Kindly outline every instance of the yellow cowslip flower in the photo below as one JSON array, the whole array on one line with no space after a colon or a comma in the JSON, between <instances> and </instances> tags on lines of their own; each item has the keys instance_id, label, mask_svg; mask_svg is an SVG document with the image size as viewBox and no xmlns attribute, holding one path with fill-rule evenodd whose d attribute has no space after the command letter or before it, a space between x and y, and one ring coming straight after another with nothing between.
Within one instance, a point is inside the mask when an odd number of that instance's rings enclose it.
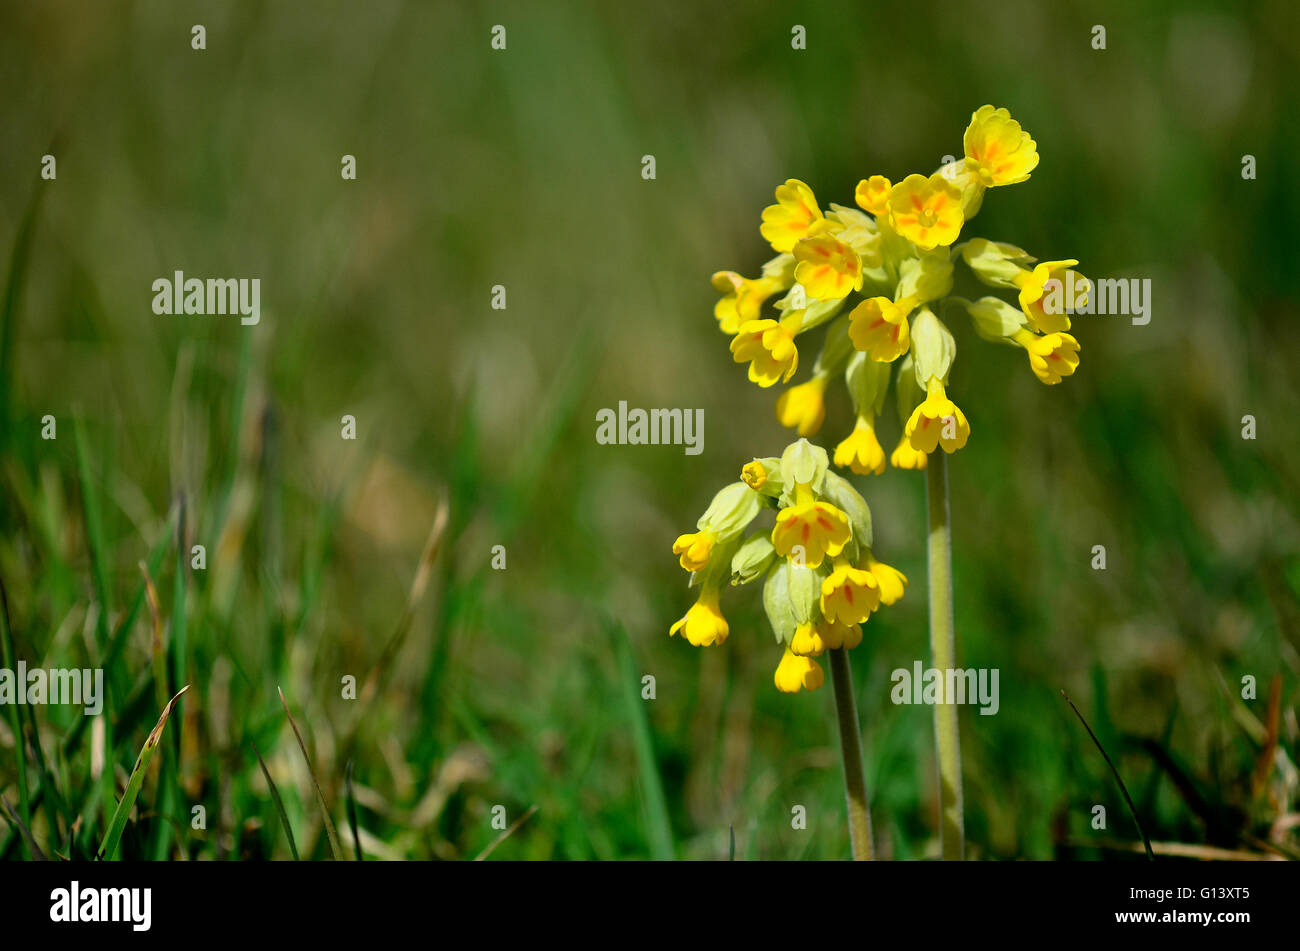
<instances>
[{"instance_id":1,"label":"yellow cowslip flower","mask_svg":"<svg viewBox=\"0 0 1300 951\"><path fill-rule=\"evenodd\" d=\"M860 207L878 218L888 214L888 201L892 184L889 179L881 175L874 175L869 178L860 181L855 191L855 201Z\"/></svg>"},{"instance_id":2,"label":"yellow cowslip flower","mask_svg":"<svg viewBox=\"0 0 1300 951\"><path fill-rule=\"evenodd\" d=\"M733 360L738 363L750 362L749 379L763 387L769 387L780 381L788 381L795 372L798 365L798 351L793 336L798 332L799 316L778 321L766 319L748 321L740 327L730 345Z\"/></svg>"},{"instance_id":3,"label":"yellow cowslip flower","mask_svg":"<svg viewBox=\"0 0 1300 951\"><path fill-rule=\"evenodd\" d=\"M892 226L897 233L922 250L931 250L938 246L950 246L959 235L964 221L962 210L962 192L937 172L928 177L913 173L891 188L888 201Z\"/></svg>"},{"instance_id":4,"label":"yellow cowslip flower","mask_svg":"<svg viewBox=\"0 0 1300 951\"><path fill-rule=\"evenodd\" d=\"M801 689L816 690L824 684L824 674L820 666L811 658L797 656L787 648L774 674L774 681L778 690L787 693L796 693Z\"/></svg>"},{"instance_id":5,"label":"yellow cowslip flower","mask_svg":"<svg viewBox=\"0 0 1300 951\"><path fill-rule=\"evenodd\" d=\"M778 512L771 536L772 545L780 557L791 558L797 548L802 548L804 566L811 568L819 567L827 555L833 557L839 555L851 538L851 525L848 517L843 511L828 503L815 500L808 484L801 483L796 486L796 503Z\"/></svg>"},{"instance_id":6,"label":"yellow cowslip flower","mask_svg":"<svg viewBox=\"0 0 1300 951\"><path fill-rule=\"evenodd\" d=\"M874 575L869 571L853 567L845 560L836 563L830 575L822 580L820 604L824 618L846 625L860 623L867 620L880 603L880 590Z\"/></svg>"},{"instance_id":7,"label":"yellow cowslip flower","mask_svg":"<svg viewBox=\"0 0 1300 951\"><path fill-rule=\"evenodd\" d=\"M915 408L905 427L905 434L912 448L928 454L941 446L945 452L951 453L963 447L969 438L970 430L969 423L960 409L947 397L942 381L936 377L932 377L927 384L927 398Z\"/></svg>"},{"instance_id":8,"label":"yellow cowslip flower","mask_svg":"<svg viewBox=\"0 0 1300 951\"><path fill-rule=\"evenodd\" d=\"M768 472L762 461L755 460L742 467L742 479L753 491L761 491L768 481Z\"/></svg>"},{"instance_id":9,"label":"yellow cowslip flower","mask_svg":"<svg viewBox=\"0 0 1300 951\"><path fill-rule=\"evenodd\" d=\"M847 625L824 619L817 627L817 633L825 647L833 649L853 649L861 643L862 637L862 629L859 623Z\"/></svg>"},{"instance_id":10,"label":"yellow cowslip flower","mask_svg":"<svg viewBox=\"0 0 1300 951\"><path fill-rule=\"evenodd\" d=\"M822 639L816 627L811 622L805 622L797 625L796 629L790 644L790 651L797 656L804 657L811 657L820 656L825 650L827 646Z\"/></svg>"},{"instance_id":11,"label":"yellow cowslip flower","mask_svg":"<svg viewBox=\"0 0 1300 951\"><path fill-rule=\"evenodd\" d=\"M867 548L863 561L862 567L871 573L877 583L880 594L880 603L887 606L893 605L903 597L908 582L906 576L896 569L880 561Z\"/></svg>"},{"instance_id":12,"label":"yellow cowslip flower","mask_svg":"<svg viewBox=\"0 0 1300 951\"><path fill-rule=\"evenodd\" d=\"M769 298L785 289L784 283L779 277L765 276L754 279L745 278L733 271L718 271L712 277L713 288L725 294L715 305L714 314L722 331L729 334L735 334L741 325L750 320L758 319L763 305Z\"/></svg>"},{"instance_id":13,"label":"yellow cowslip flower","mask_svg":"<svg viewBox=\"0 0 1300 951\"><path fill-rule=\"evenodd\" d=\"M711 530L702 530L695 533L682 534L676 540L673 546L673 553L680 556L679 560L683 569L689 572L702 571L706 565L717 541L717 535Z\"/></svg>"},{"instance_id":14,"label":"yellow cowslip flower","mask_svg":"<svg viewBox=\"0 0 1300 951\"><path fill-rule=\"evenodd\" d=\"M816 376L806 382L788 389L780 396L776 404L776 416L781 425L790 428L796 428L799 435L804 437L813 435L820 430L825 418L825 405L824 394L829 382L829 376Z\"/></svg>"},{"instance_id":15,"label":"yellow cowslip flower","mask_svg":"<svg viewBox=\"0 0 1300 951\"><path fill-rule=\"evenodd\" d=\"M805 290L808 297L817 300L837 300L846 297L850 292L860 290L864 279L861 259L853 247L830 234L819 234L799 240L795 245L793 253L796 260L795 279Z\"/></svg>"},{"instance_id":16,"label":"yellow cowslip flower","mask_svg":"<svg viewBox=\"0 0 1300 951\"><path fill-rule=\"evenodd\" d=\"M1027 180L1039 161L1035 141L1005 109L986 104L975 111L963 137L966 165L976 174L983 185L989 187L1013 184Z\"/></svg>"},{"instance_id":17,"label":"yellow cowslip flower","mask_svg":"<svg viewBox=\"0 0 1300 951\"><path fill-rule=\"evenodd\" d=\"M1061 382L1062 378L1073 374L1078 367L1080 346L1074 337L1065 333L1051 333L1040 336L1022 328L1011 338L1026 350L1032 370L1042 383L1052 385Z\"/></svg>"},{"instance_id":18,"label":"yellow cowslip flower","mask_svg":"<svg viewBox=\"0 0 1300 951\"><path fill-rule=\"evenodd\" d=\"M672 625L669 632L671 637L681 631L688 642L697 647L724 643L729 633L729 627L719 608L719 591L716 587L704 586L697 600L682 618Z\"/></svg>"},{"instance_id":19,"label":"yellow cowslip flower","mask_svg":"<svg viewBox=\"0 0 1300 951\"><path fill-rule=\"evenodd\" d=\"M906 432L900 439L899 443L890 455L890 465L897 469L920 470L925 469L927 464L927 454L912 447Z\"/></svg>"},{"instance_id":20,"label":"yellow cowslip flower","mask_svg":"<svg viewBox=\"0 0 1300 951\"><path fill-rule=\"evenodd\" d=\"M914 305L913 298L905 297L896 302L882 296L876 296L860 302L850 314L849 335L855 349L868 353L875 361L883 363L891 362L908 351L910 344L910 332L908 318Z\"/></svg>"},{"instance_id":21,"label":"yellow cowslip flower","mask_svg":"<svg viewBox=\"0 0 1300 951\"><path fill-rule=\"evenodd\" d=\"M860 416L852 433L837 445L834 451L833 461L836 466L847 467L857 475L882 474L886 467L886 458L875 434L873 425L869 419Z\"/></svg>"},{"instance_id":22,"label":"yellow cowslip flower","mask_svg":"<svg viewBox=\"0 0 1300 951\"><path fill-rule=\"evenodd\" d=\"M762 213L761 234L779 254L790 252L798 241L815 233L826 226L825 218L817 203L812 189L801 180L789 179L775 190L777 204L766 207Z\"/></svg>"},{"instance_id":23,"label":"yellow cowslip flower","mask_svg":"<svg viewBox=\"0 0 1300 951\"><path fill-rule=\"evenodd\" d=\"M1044 307L1046 284L1053 279L1065 283L1067 271L1079 261L1072 259L1039 263L1031 270L1021 269L1012 280L1019 290L1018 297L1021 308L1033 330L1042 333L1064 332L1070 328L1071 322L1063 303L1059 313L1048 313Z\"/></svg>"}]
</instances>

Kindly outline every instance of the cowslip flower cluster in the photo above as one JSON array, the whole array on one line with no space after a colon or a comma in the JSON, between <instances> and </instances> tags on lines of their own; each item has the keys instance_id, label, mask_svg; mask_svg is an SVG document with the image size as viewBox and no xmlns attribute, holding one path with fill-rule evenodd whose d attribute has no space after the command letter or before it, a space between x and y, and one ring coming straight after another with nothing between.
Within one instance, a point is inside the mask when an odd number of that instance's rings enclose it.
<instances>
[{"instance_id":1,"label":"cowslip flower cluster","mask_svg":"<svg viewBox=\"0 0 1300 951\"><path fill-rule=\"evenodd\" d=\"M713 286L722 293L714 312L736 362L748 364L749 379L763 387L789 383L800 367L800 336L824 324L830 324L807 381L788 387L775 403L778 420L804 437L816 434L825 420L825 393L837 375L845 379L856 417L852 431L834 448L833 463L858 474L881 474L887 459L877 435L877 423L890 387L891 366L898 365L894 386L903 434L887 461L897 468L920 469L937 448L949 454L965 446L971 431L968 418L946 393L956 349L953 335L940 317L949 303L965 307L980 337L1025 350L1032 373L1045 384L1057 384L1079 366L1079 343L1070 333L1069 311L1086 306L1090 283L1072 270L1076 259L1040 262L1013 245L976 238L956 244L964 226L980 210L987 189L1024 182L1039 163L1036 142L1004 109L986 105L974 111L963 138L963 156L929 175L911 174L896 183L876 174L857 184L854 208L833 204L823 210L809 185L792 178L775 190L776 203L763 210L760 232L777 253L753 280L727 270L713 274ZM1016 292L1015 304L992 295L973 301L951 295L955 263L960 257L980 283ZM1062 300L1063 287L1072 287L1076 300Z\"/></svg>"},{"instance_id":2,"label":"cowslip flower cluster","mask_svg":"<svg viewBox=\"0 0 1300 951\"><path fill-rule=\"evenodd\" d=\"M690 585L699 589L696 601L670 629L670 636L681 635L694 646L723 644L730 632L719 602L724 585L742 586L764 577L763 604L782 654L773 679L778 690L789 693L820 688L825 675L815 659L827 649L854 648L862 641L862 626L881 605L891 605L902 598L908 581L902 573L878 560L872 552L871 513L864 499L847 480L832 471L826 451L801 439L787 447L782 456L756 459L743 467L740 480L721 489L698 522L696 532L681 535L672 547L683 569L691 573ZM774 526L745 533L764 510L775 511Z\"/></svg>"}]
</instances>

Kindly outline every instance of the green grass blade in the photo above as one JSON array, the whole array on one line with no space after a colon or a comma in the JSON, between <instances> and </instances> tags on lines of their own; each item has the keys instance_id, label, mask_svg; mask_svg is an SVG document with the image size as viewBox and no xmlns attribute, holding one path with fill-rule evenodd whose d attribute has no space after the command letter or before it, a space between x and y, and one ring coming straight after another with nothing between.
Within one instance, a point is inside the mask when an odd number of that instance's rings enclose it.
<instances>
[{"instance_id":1,"label":"green grass blade","mask_svg":"<svg viewBox=\"0 0 1300 951\"><path fill-rule=\"evenodd\" d=\"M620 679L640 773L651 858L658 860L672 860L675 852L668 810L653 745L651 728L645 705L639 690L640 680L635 670L630 641L625 629L619 623L606 619L605 626L616 655Z\"/></svg>"},{"instance_id":2,"label":"green grass blade","mask_svg":"<svg viewBox=\"0 0 1300 951\"><path fill-rule=\"evenodd\" d=\"M19 790L19 810L22 822L26 826L30 825L30 806L26 767L26 746L21 724L19 706L9 702L5 706L15 740L17 779ZM16 670L15 650L8 618L8 602L2 579L0 582L0 649L3 653L3 664L6 669Z\"/></svg>"},{"instance_id":3,"label":"green grass blade","mask_svg":"<svg viewBox=\"0 0 1300 951\"><path fill-rule=\"evenodd\" d=\"M148 736L130 775L127 788L117 806L97 853L98 859L114 859L117 853L128 816L141 789L148 765L162 737L165 724L179 698L190 688L186 685L168 702L155 726ZM106 772L111 772L111 768L106 768Z\"/></svg>"},{"instance_id":4,"label":"green grass blade","mask_svg":"<svg viewBox=\"0 0 1300 951\"><path fill-rule=\"evenodd\" d=\"M353 761L349 759L345 773L346 806L350 829L352 834L357 861L364 861L360 840L356 801L353 789L352 779Z\"/></svg>"},{"instance_id":5,"label":"green grass blade","mask_svg":"<svg viewBox=\"0 0 1300 951\"><path fill-rule=\"evenodd\" d=\"M42 861L49 861L48 857L42 852L31 833L27 823L16 815L6 797L0 794L0 800L9 821L17 828L35 860Z\"/></svg>"},{"instance_id":6,"label":"green grass blade","mask_svg":"<svg viewBox=\"0 0 1300 951\"><path fill-rule=\"evenodd\" d=\"M335 860L341 861L345 860L345 854L340 847L336 829L331 817L313 767L304 741L290 712L282 690L277 689L288 720L304 757L307 767L322 814L330 846Z\"/></svg>"},{"instance_id":7,"label":"green grass blade","mask_svg":"<svg viewBox=\"0 0 1300 951\"><path fill-rule=\"evenodd\" d=\"M1126 787L1116 767L1086 720L1062 688L1061 694L1074 712L1079 720L1102 755L1118 784L1129 811L1142 838L1148 860L1154 862L1154 857L1149 839L1143 827L1137 811Z\"/></svg>"},{"instance_id":8,"label":"green grass blade","mask_svg":"<svg viewBox=\"0 0 1300 951\"><path fill-rule=\"evenodd\" d=\"M277 788L261 755L255 741L251 741L260 766L267 783L271 796L279 814L288 842L291 853L295 861L299 861L299 856L288 816Z\"/></svg>"}]
</instances>

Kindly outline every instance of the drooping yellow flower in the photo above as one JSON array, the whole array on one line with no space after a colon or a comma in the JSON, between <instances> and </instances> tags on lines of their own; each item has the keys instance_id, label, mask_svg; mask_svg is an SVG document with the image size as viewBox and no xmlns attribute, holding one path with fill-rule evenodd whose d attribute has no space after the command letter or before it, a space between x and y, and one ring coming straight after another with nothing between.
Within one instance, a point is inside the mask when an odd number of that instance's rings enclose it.
<instances>
[{"instance_id":1,"label":"drooping yellow flower","mask_svg":"<svg viewBox=\"0 0 1300 951\"><path fill-rule=\"evenodd\" d=\"M761 491L768 481L768 472L762 461L755 460L742 467L742 479L753 491Z\"/></svg>"},{"instance_id":2,"label":"drooping yellow flower","mask_svg":"<svg viewBox=\"0 0 1300 951\"><path fill-rule=\"evenodd\" d=\"M824 674L819 664L810 658L798 656L787 648L774 674L774 681L778 690L787 693L796 693L801 689L816 690L824 684Z\"/></svg>"},{"instance_id":3,"label":"drooping yellow flower","mask_svg":"<svg viewBox=\"0 0 1300 951\"><path fill-rule=\"evenodd\" d=\"M892 184L889 179L881 175L874 175L859 182L855 192L855 201L862 208L878 218L888 214L888 201Z\"/></svg>"},{"instance_id":4,"label":"drooping yellow flower","mask_svg":"<svg viewBox=\"0 0 1300 951\"><path fill-rule=\"evenodd\" d=\"M689 572L699 571L704 569L715 546L717 539L716 534L709 530L702 530L695 533L682 534L676 540L673 546L673 553L680 556L679 560L683 569Z\"/></svg>"},{"instance_id":5,"label":"drooping yellow flower","mask_svg":"<svg viewBox=\"0 0 1300 951\"><path fill-rule=\"evenodd\" d=\"M960 233L963 223L961 191L939 173L927 177L913 173L891 188L888 202L892 225L895 231L922 250L951 245Z\"/></svg>"},{"instance_id":6,"label":"drooping yellow flower","mask_svg":"<svg viewBox=\"0 0 1300 951\"><path fill-rule=\"evenodd\" d=\"M779 398L776 404L776 417L784 427L796 428L799 436L811 436L820 430L825 418L825 405L824 394L829 382L829 376L815 376L807 382L787 389Z\"/></svg>"},{"instance_id":7,"label":"drooping yellow flower","mask_svg":"<svg viewBox=\"0 0 1300 951\"><path fill-rule=\"evenodd\" d=\"M824 618L845 625L865 622L880 603L880 591L875 576L869 571L853 567L846 561L839 561L835 566L831 574L822 581L820 604Z\"/></svg>"},{"instance_id":8,"label":"drooping yellow flower","mask_svg":"<svg viewBox=\"0 0 1300 951\"><path fill-rule=\"evenodd\" d=\"M797 487L796 503L779 511L771 536L773 546L779 556L787 558L798 555L797 549L801 549L803 564L811 569L819 567L827 555L833 557L839 554L851 538L850 520L844 512L829 503L815 500L809 488L802 484Z\"/></svg>"},{"instance_id":9,"label":"drooping yellow flower","mask_svg":"<svg viewBox=\"0 0 1300 951\"><path fill-rule=\"evenodd\" d=\"M880 603L889 606L894 604L903 597L908 582L906 576L901 572L875 558L871 551L867 548L862 566L871 573L878 585L880 596Z\"/></svg>"},{"instance_id":10,"label":"drooping yellow flower","mask_svg":"<svg viewBox=\"0 0 1300 951\"><path fill-rule=\"evenodd\" d=\"M816 631L825 647L833 649L852 649L858 646L862 640L862 629L860 624L846 625L824 619L817 626Z\"/></svg>"},{"instance_id":11,"label":"drooping yellow flower","mask_svg":"<svg viewBox=\"0 0 1300 951\"><path fill-rule=\"evenodd\" d=\"M1007 109L984 105L975 111L963 137L966 164L984 185L990 187L1013 184L1027 180L1039 161L1035 142L1010 115Z\"/></svg>"},{"instance_id":12,"label":"drooping yellow flower","mask_svg":"<svg viewBox=\"0 0 1300 951\"><path fill-rule=\"evenodd\" d=\"M873 360L883 363L891 362L908 351L910 344L910 332L908 320L913 304L911 298L905 298L896 303L887 297L877 296L860 302L850 314L849 336L855 348L869 354Z\"/></svg>"},{"instance_id":13,"label":"drooping yellow flower","mask_svg":"<svg viewBox=\"0 0 1300 951\"><path fill-rule=\"evenodd\" d=\"M872 423L865 417L859 417L852 433L837 445L834 452L833 461L836 466L849 468L858 475L883 473L886 467L885 454L876 437Z\"/></svg>"},{"instance_id":14,"label":"drooping yellow flower","mask_svg":"<svg viewBox=\"0 0 1300 951\"><path fill-rule=\"evenodd\" d=\"M812 657L819 656L825 651L826 646L817 628L811 622L798 624L790 644L790 651L794 654L801 657Z\"/></svg>"},{"instance_id":15,"label":"drooping yellow flower","mask_svg":"<svg viewBox=\"0 0 1300 951\"><path fill-rule=\"evenodd\" d=\"M790 252L798 241L814 233L825 225L825 218L818 206L812 189L801 180L789 179L775 190L777 204L766 207L762 213L761 234L779 254Z\"/></svg>"},{"instance_id":16,"label":"drooping yellow flower","mask_svg":"<svg viewBox=\"0 0 1300 951\"><path fill-rule=\"evenodd\" d=\"M929 454L941 446L945 452L951 453L963 447L969 438L970 430L969 423L960 409L947 397L942 381L933 376L928 382L926 399L915 408L905 427L906 436L913 449Z\"/></svg>"},{"instance_id":17,"label":"drooping yellow flower","mask_svg":"<svg viewBox=\"0 0 1300 951\"><path fill-rule=\"evenodd\" d=\"M1031 270L1020 270L1012 280L1019 289L1018 298L1021 308L1033 330L1040 333L1052 333L1067 331L1071 325L1070 319L1065 310L1063 295L1058 294L1055 299L1062 304L1051 312L1045 307L1047 283L1054 280L1065 284L1067 271L1079 261L1072 259L1039 263Z\"/></svg>"},{"instance_id":18,"label":"drooping yellow flower","mask_svg":"<svg viewBox=\"0 0 1300 951\"><path fill-rule=\"evenodd\" d=\"M763 305L771 296L784 290L784 283L778 277L766 276L754 279L745 278L733 271L718 271L712 277L712 286L724 295L715 305L714 314L722 331L729 334L735 334L741 325L750 320L758 319Z\"/></svg>"},{"instance_id":19,"label":"drooping yellow flower","mask_svg":"<svg viewBox=\"0 0 1300 951\"><path fill-rule=\"evenodd\" d=\"M820 234L802 239L795 244L793 253L796 260L795 279L805 290L809 298L820 300L838 300L861 288L864 280L861 260L854 248L830 234Z\"/></svg>"},{"instance_id":20,"label":"drooping yellow flower","mask_svg":"<svg viewBox=\"0 0 1300 951\"><path fill-rule=\"evenodd\" d=\"M1072 335L1064 333L1051 333L1040 336L1022 328L1012 338L1026 349L1032 371L1042 383L1052 385L1061 382L1062 378L1073 374L1079 364L1079 344Z\"/></svg>"},{"instance_id":21,"label":"drooping yellow flower","mask_svg":"<svg viewBox=\"0 0 1300 951\"><path fill-rule=\"evenodd\" d=\"M798 351L793 336L797 329L797 318L792 324L787 318L779 322L771 319L751 320L742 325L730 344L733 360L738 363L750 362L748 375L750 380L765 388L773 385L779 381L788 381L798 367Z\"/></svg>"},{"instance_id":22,"label":"drooping yellow flower","mask_svg":"<svg viewBox=\"0 0 1300 951\"><path fill-rule=\"evenodd\" d=\"M697 647L724 643L729 633L729 627L719 608L719 589L712 587L703 587L696 602L685 615L671 626L669 633L671 637L681 631L688 642Z\"/></svg>"},{"instance_id":23,"label":"drooping yellow flower","mask_svg":"<svg viewBox=\"0 0 1300 951\"><path fill-rule=\"evenodd\" d=\"M905 432L890 456L890 465L897 469L916 470L922 470L926 468L928 458L926 453L913 448Z\"/></svg>"}]
</instances>

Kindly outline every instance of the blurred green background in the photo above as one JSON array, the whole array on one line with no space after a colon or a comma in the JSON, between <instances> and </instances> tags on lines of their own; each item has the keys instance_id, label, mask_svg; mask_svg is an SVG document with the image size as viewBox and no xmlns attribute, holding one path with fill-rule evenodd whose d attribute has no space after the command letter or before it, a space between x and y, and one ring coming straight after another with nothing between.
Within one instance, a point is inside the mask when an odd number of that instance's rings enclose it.
<instances>
[{"instance_id":1,"label":"blurred green background","mask_svg":"<svg viewBox=\"0 0 1300 951\"><path fill-rule=\"evenodd\" d=\"M753 275L771 253L756 230L775 185L792 176L846 205L859 178L933 171L983 102L1004 106L1035 136L1043 160L1028 183L991 192L967 233L1013 242L1043 259L1076 257L1087 276L1151 278L1153 319L1078 318L1082 367L1060 387L1042 387L1019 352L987 345L953 315L959 353L950 390L974 432L951 466L959 662L1001 670L1001 712L961 711L969 852L973 858L1135 858L1142 847L1109 771L1058 692L1069 691L1122 771L1152 839L1198 854L1298 855L1297 592L1297 221L1295 4L971 3L669 4L151 2L6 4L0 14L0 253L7 254L0 314L0 566L16 655L32 666L107 666L107 715L88 727L77 708L29 708L0 722L0 791L18 808L16 724L25 737L31 830L43 849L80 857L93 851L164 697L189 682L122 842L125 857L288 858L288 842L252 745L261 749L304 857L330 854L310 778L275 691L283 687L348 853L353 809L366 857L472 858L494 843L493 806L528 820L492 853L496 858L725 858L734 827L737 859L848 857L830 691L778 695L771 676L779 655L753 587L723 597L732 638L702 651L666 635L692 598L669 547L750 457L777 454L790 438L717 331L709 274L723 268ZM931 709L890 704L890 671L927 658L923 477L894 469L855 481L874 509L878 554L912 579L904 602L873 617L853 658L878 847L886 858L932 857L939 849ZM260 277L263 321L153 315L151 282L179 268L194 277ZM633 407L704 407L705 450L595 444L595 412L623 400ZM449 513L408 623L402 617L441 500ZM833 446L852 426L842 387L817 442ZM160 649L143 591L142 559L159 591ZM8 859L28 854L6 815L0 845ZM192 544L207 546L207 570L179 573ZM890 449L900 433L891 403L881 433ZM40 180L43 154L57 156L57 181ZM340 179L342 155L357 156L357 181ZM339 438L343 414L357 417L357 441ZM493 24L507 27L507 50L489 49ZM192 24L206 26L207 50L191 50ZM43 415L57 417L57 440L39 438ZM1107 806L1108 829L1091 828L1093 804ZM1258 179L1242 180L1242 155L1257 157ZM489 308L495 284L507 287L507 310ZM641 700L642 675L656 676L657 699ZM791 829L792 806L807 807L808 829ZM1258 700L1240 699L1244 675L1258 680ZM794 24L807 28L807 50L790 49ZM1109 553L1105 572L1088 567L1096 544ZM506 546L507 569L491 569L492 545ZM1107 49L1092 49L1093 24L1107 27ZM657 179L641 179L644 154L656 156ZM1240 438L1245 414L1257 419L1258 439Z\"/></svg>"}]
</instances>

